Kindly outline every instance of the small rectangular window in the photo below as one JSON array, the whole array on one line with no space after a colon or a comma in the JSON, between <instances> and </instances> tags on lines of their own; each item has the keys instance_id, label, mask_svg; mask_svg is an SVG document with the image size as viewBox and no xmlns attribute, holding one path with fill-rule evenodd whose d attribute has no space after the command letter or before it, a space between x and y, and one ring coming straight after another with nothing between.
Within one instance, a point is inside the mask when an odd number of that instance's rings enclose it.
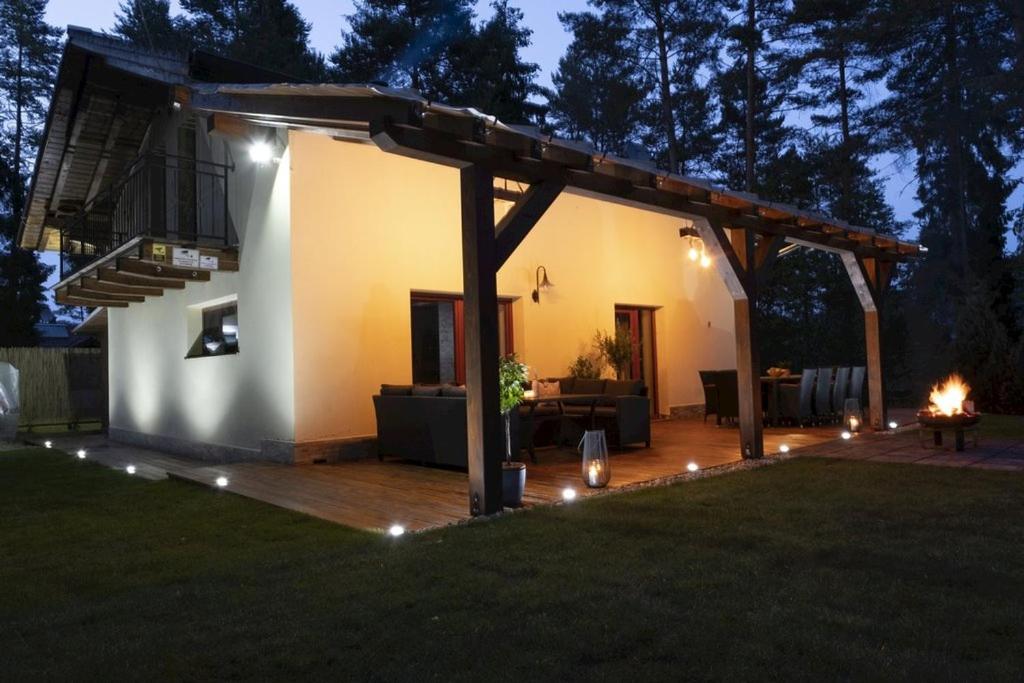
<instances>
[{"instance_id":1,"label":"small rectangular window","mask_svg":"<svg viewBox=\"0 0 1024 683\"><path fill-rule=\"evenodd\" d=\"M189 357L215 356L239 353L239 329L238 324L237 301L231 303L204 308L201 312L202 329L190 352Z\"/></svg>"}]
</instances>

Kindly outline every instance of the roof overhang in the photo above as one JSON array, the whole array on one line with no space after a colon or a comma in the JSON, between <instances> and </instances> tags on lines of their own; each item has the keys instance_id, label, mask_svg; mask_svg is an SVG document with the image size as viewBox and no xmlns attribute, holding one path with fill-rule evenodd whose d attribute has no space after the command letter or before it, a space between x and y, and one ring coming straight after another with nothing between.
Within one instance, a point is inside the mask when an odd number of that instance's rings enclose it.
<instances>
[{"instance_id":1,"label":"roof overhang","mask_svg":"<svg viewBox=\"0 0 1024 683\"><path fill-rule=\"evenodd\" d=\"M727 227L748 228L761 235L780 236L793 243L890 261L903 260L925 252L919 244L900 240L828 216L721 187L703 179L678 175L658 170L649 163L602 154L585 144L554 138L529 127L511 126L471 109L431 103L414 92L369 85L295 84L257 85L220 85L198 87L189 104L199 111L233 115L251 124L313 130L335 137L373 143L385 151L450 166L483 165L496 176L530 184L546 180L562 182L567 188L645 209L705 219Z\"/></svg>"},{"instance_id":2,"label":"roof overhang","mask_svg":"<svg viewBox=\"0 0 1024 683\"><path fill-rule=\"evenodd\" d=\"M187 81L187 61L184 56L139 51L123 41L79 27L68 27L68 35L59 69L17 242L25 248L54 249L59 247L59 230L64 220L78 211L93 197L120 175L137 155L156 110L171 105L174 87Z\"/></svg>"}]
</instances>

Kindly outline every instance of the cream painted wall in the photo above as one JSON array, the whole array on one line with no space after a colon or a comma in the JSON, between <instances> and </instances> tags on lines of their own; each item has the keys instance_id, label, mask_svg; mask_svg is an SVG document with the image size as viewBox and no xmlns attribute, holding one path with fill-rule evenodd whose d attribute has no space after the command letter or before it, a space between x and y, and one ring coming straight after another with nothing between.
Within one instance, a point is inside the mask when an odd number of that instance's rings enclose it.
<instances>
[{"instance_id":1,"label":"cream painted wall","mask_svg":"<svg viewBox=\"0 0 1024 683\"><path fill-rule=\"evenodd\" d=\"M287 153L279 164L256 168L241 149L229 150L237 165L230 186L231 213L241 244L239 273L214 273L208 283L191 283L183 290L167 290L163 296L109 312L109 341L110 415L113 428L204 443L258 450L262 439L294 440L294 402L290 232L290 189ZM239 355L184 359L194 340L188 332L189 306L231 295L239 296Z\"/></svg>"},{"instance_id":2,"label":"cream painted wall","mask_svg":"<svg viewBox=\"0 0 1024 683\"><path fill-rule=\"evenodd\" d=\"M375 429L371 397L382 383L405 383L411 379L410 292L415 291L460 292L462 288L458 175L454 169L386 154L372 146L332 140L314 133L290 132L293 312L295 327L295 440L371 435ZM499 295L519 297L514 307L517 354L541 376L563 375L574 357L588 348L596 329L614 329L614 304L656 306L660 410L703 401L697 369L735 367L732 300L714 269L702 270L685 260L684 245L677 232L685 220L564 192L498 274ZM529 299L536 266L545 265L555 286L538 306Z\"/></svg>"}]
</instances>

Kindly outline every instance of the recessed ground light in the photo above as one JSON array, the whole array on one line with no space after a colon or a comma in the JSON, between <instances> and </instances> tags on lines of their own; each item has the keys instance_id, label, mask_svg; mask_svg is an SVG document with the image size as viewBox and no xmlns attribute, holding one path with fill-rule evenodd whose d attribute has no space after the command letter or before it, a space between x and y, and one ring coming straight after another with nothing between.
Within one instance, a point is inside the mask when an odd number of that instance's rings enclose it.
<instances>
[{"instance_id":1,"label":"recessed ground light","mask_svg":"<svg viewBox=\"0 0 1024 683\"><path fill-rule=\"evenodd\" d=\"M898 429L899 425L896 421L891 421L888 423L888 427L892 430Z\"/></svg>"},{"instance_id":2,"label":"recessed ground light","mask_svg":"<svg viewBox=\"0 0 1024 683\"><path fill-rule=\"evenodd\" d=\"M690 472L695 472L699 470L699 466L695 462L691 462L687 464L687 470Z\"/></svg>"},{"instance_id":3,"label":"recessed ground light","mask_svg":"<svg viewBox=\"0 0 1024 683\"><path fill-rule=\"evenodd\" d=\"M782 453L787 453L790 451L790 447L786 444L783 444L779 446L779 452Z\"/></svg>"},{"instance_id":4,"label":"recessed ground light","mask_svg":"<svg viewBox=\"0 0 1024 683\"><path fill-rule=\"evenodd\" d=\"M400 525L396 524L389 527L388 534L393 537L397 537L402 536L405 532L405 528Z\"/></svg>"},{"instance_id":5,"label":"recessed ground light","mask_svg":"<svg viewBox=\"0 0 1024 683\"><path fill-rule=\"evenodd\" d=\"M852 438L852 436L851 432L847 431L843 431L840 435L843 440L848 440Z\"/></svg>"},{"instance_id":6,"label":"recessed ground light","mask_svg":"<svg viewBox=\"0 0 1024 683\"><path fill-rule=\"evenodd\" d=\"M126 466L125 471L130 475L134 475L136 472L136 468L135 466L130 464Z\"/></svg>"},{"instance_id":7,"label":"recessed ground light","mask_svg":"<svg viewBox=\"0 0 1024 683\"><path fill-rule=\"evenodd\" d=\"M573 501L577 496L576 490L570 487L565 487L562 492L562 497L564 501Z\"/></svg>"},{"instance_id":8,"label":"recessed ground light","mask_svg":"<svg viewBox=\"0 0 1024 683\"><path fill-rule=\"evenodd\" d=\"M215 481L217 487L222 488L226 487L230 481L226 477L222 476L218 476Z\"/></svg>"},{"instance_id":9,"label":"recessed ground light","mask_svg":"<svg viewBox=\"0 0 1024 683\"><path fill-rule=\"evenodd\" d=\"M52 441L48 440L47 440L45 441L44 442L44 447L48 449L52 448Z\"/></svg>"},{"instance_id":10,"label":"recessed ground light","mask_svg":"<svg viewBox=\"0 0 1024 683\"><path fill-rule=\"evenodd\" d=\"M85 459L87 454L87 452L83 449L79 449L76 453L77 458L81 459Z\"/></svg>"}]
</instances>

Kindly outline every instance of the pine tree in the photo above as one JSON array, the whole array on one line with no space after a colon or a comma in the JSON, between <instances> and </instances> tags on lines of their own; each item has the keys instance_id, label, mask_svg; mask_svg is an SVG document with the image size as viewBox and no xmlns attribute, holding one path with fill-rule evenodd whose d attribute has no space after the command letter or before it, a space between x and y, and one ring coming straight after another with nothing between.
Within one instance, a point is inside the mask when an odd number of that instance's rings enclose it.
<instances>
[{"instance_id":1,"label":"pine tree","mask_svg":"<svg viewBox=\"0 0 1024 683\"><path fill-rule=\"evenodd\" d=\"M459 61L458 54L467 52L475 32L473 0L362 0L356 3L355 13L347 17L351 30L343 36L343 43L330 57L336 80L351 82L381 82L393 87L409 87L417 90L430 99L446 99L453 76L450 65Z\"/></svg>"},{"instance_id":2,"label":"pine tree","mask_svg":"<svg viewBox=\"0 0 1024 683\"><path fill-rule=\"evenodd\" d=\"M509 5L507 0L497 0L492 3L493 15L472 34L470 40L459 40L452 52L451 76L446 93L442 93L442 98L454 104L474 107L507 123L524 123L538 119L538 107L529 102L530 96L539 92L535 80L540 66L523 60L519 52L530 45L531 30L523 25L522 11Z\"/></svg>"},{"instance_id":3,"label":"pine tree","mask_svg":"<svg viewBox=\"0 0 1024 683\"><path fill-rule=\"evenodd\" d=\"M560 13L559 18L565 28L572 33L573 39L552 77L554 90L548 93L550 122L558 133L568 138L587 140L600 150L620 155L625 153L627 144L639 142L645 94L649 89L646 74L633 68L632 48L628 41L631 31L628 21L619 13L607 10L601 17L592 13Z\"/></svg>"},{"instance_id":4,"label":"pine tree","mask_svg":"<svg viewBox=\"0 0 1024 683\"><path fill-rule=\"evenodd\" d=\"M133 43L153 51L180 52L189 48L190 42L184 20L180 17L171 17L169 0L126 0L120 4L118 12L115 17L114 33Z\"/></svg>"},{"instance_id":5,"label":"pine tree","mask_svg":"<svg viewBox=\"0 0 1024 683\"><path fill-rule=\"evenodd\" d=\"M181 6L187 13L187 27L195 45L214 50L228 57L301 78L312 79L321 75L323 62L308 46L310 26L295 6L286 0L234 0L228 3L217 0L182 0Z\"/></svg>"},{"instance_id":6,"label":"pine tree","mask_svg":"<svg viewBox=\"0 0 1024 683\"><path fill-rule=\"evenodd\" d=\"M794 160L793 132L786 124L783 113L786 97L796 86L795 73L787 65L780 50L765 40L784 20L785 4L780 0L725 0L724 4L727 9L736 13L734 21L726 30L727 43L725 53L729 61L718 69L716 83L721 101L721 115L720 124L723 140L716 164L719 173L730 186L781 198L777 193L781 188L771 186L780 169L778 161L785 153Z\"/></svg>"},{"instance_id":7,"label":"pine tree","mask_svg":"<svg viewBox=\"0 0 1024 683\"><path fill-rule=\"evenodd\" d=\"M720 16L712 0L591 0L593 7L622 16L631 28L629 40L633 48L632 63L647 74L644 80L654 86L650 95L649 139L672 172L689 173L705 161L707 140L710 133L711 119L707 117L706 89L699 84L697 77L714 56L716 48L713 42Z\"/></svg>"},{"instance_id":8,"label":"pine tree","mask_svg":"<svg viewBox=\"0 0 1024 683\"><path fill-rule=\"evenodd\" d=\"M60 52L58 43L60 31L44 23L46 0L0 0L0 99L2 103L2 166L0 170L0 321L0 346L32 345L37 341L33 325L39 320L40 307L45 301L43 285L51 269L39 261L37 254L15 244L16 234L22 218L30 159L35 159L37 132L45 118L45 99L49 96Z\"/></svg>"}]
</instances>

